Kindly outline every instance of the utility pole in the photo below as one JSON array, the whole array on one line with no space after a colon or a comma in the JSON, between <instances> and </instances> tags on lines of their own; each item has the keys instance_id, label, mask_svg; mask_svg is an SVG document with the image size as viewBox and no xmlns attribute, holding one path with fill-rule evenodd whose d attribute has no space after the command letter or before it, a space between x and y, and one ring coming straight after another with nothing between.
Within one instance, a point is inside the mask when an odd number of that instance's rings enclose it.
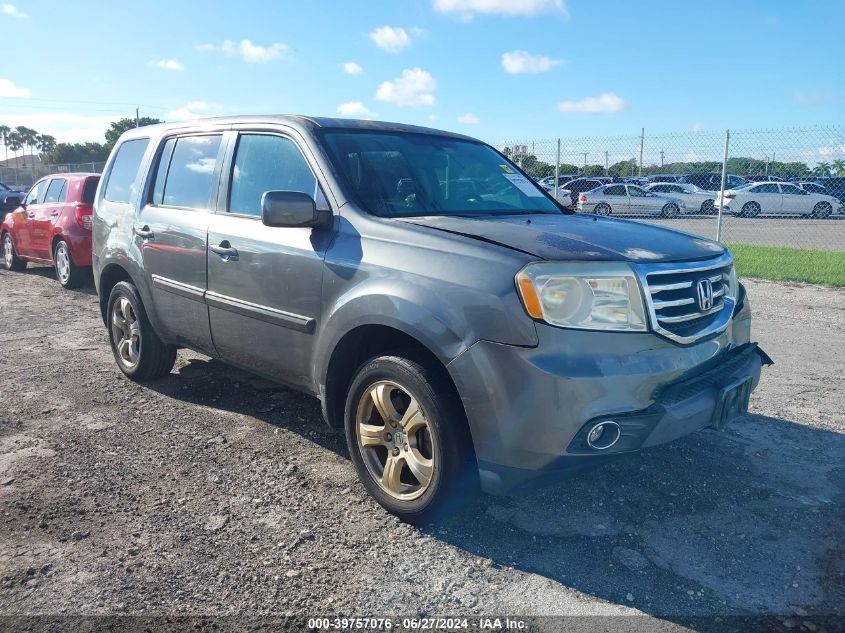
<instances>
[{"instance_id":1,"label":"utility pole","mask_svg":"<svg viewBox=\"0 0 845 633\"><path fill-rule=\"evenodd\" d=\"M584 158L584 168L586 171L587 162L587 158L588 152L582 152L578 155L583 154Z\"/></svg>"},{"instance_id":2,"label":"utility pole","mask_svg":"<svg viewBox=\"0 0 845 633\"><path fill-rule=\"evenodd\" d=\"M640 147L639 154L639 171L638 175L642 177L643 162L644 140L644 128L642 128L641 131Z\"/></svg>"},{"instance_id":3,"label":"utility pole","mask_svg":"<svg viewBox=\"0 0 845 633\"><path fill-rule=\"evenodd\" d=\"M661 164L661 168L665 167L664 166L664 150L661 149L660 154Z\"/></svg>"},{"instance_id":4,"label":"utility pole","mask_svg":"<svg viewBox=\"0 0 845 633\"><path fill-rule=\"evenodd\" d=\"M610 175L608 174L609 170L609 152L605 150L605 175Z\"/></svg>"},{"instance_id":5,"label":"utility pole","mask_svg":"<svg viewBox=\"0 0 845 633\"><path fill-rule=\"evenodd\" d=\"M136 107L135 120L135 126L136 128L140 127L139 124L139 109L140 108Z\"/></svg>"}]
</instances>

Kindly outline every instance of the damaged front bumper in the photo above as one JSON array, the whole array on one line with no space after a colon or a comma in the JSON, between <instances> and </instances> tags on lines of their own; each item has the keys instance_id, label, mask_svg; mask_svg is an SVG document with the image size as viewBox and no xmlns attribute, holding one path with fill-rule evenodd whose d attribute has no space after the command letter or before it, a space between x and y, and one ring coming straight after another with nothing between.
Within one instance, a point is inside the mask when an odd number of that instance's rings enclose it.
<instances>
[{"instance_id":1,"label":"damaged front bumper","mask_svg":"<svg viewBox=\"0 0 845 633\"><path fill-rule=\"evenodd\" d=\"M715 337L684 347L652 334L569 331L538 324L539 346L531 349L486 342L476 343L449 365L468 416L484 491L500 494L528 481L593 467L609 458L673 440L708 426L720 427L746 411L749 394L758 384L762 366L772 361L750 338L750 311L746 302L737 310L729 328ZM586 441L590 430L602 421L612 421L618 427L618 440L606 447Z\"/></svg>"}]
</instances>

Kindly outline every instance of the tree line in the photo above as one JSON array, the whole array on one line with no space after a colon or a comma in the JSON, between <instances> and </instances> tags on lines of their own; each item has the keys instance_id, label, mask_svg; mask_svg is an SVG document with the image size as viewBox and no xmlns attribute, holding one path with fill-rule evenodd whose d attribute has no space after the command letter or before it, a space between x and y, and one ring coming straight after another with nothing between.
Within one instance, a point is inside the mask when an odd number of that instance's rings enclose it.
<instances>
[{"instance_id":1,"label":"tree line","mask_svg":"<svg viewBox=\"0 0 845 633\"><path fill-rule=\"evenodd\" d=\"M821 162L812 168L802 162L790 162L768 161L746 157L731 157L727 163L728 173L743 175L768 175L791 178L845 176L845 160L834 160L830 162ZM640 175L638 160L633 159L617 162L607 167L597 164L577 165L566 163L560 165L560 174L577 174L581 176L598 176L627 177ZM642 175L703 173L722 172L722 161L695 161L693 162L674 162L661 165L652 164L643 166ZM542 178L555 175L555 164L539 160L534 154L513 154L511 148L504 148L503 153L521 166L524 171L535 178Z\"/></svg>"},{"instance_id":2,"label":"tree line","mask_svg":"<svg viewBox=\"0 0 845 633\"><path fill-rule=\"evenodd\" d=\"M100 162L106 161L111 150L123 132L135 127L156 124L163 121L150 117L141 117L137 120L133 118L123 118L110 124L109 128L104 132L105 143L96 142L74 143L58 143L55 137L45 134L24 126L11 127L0 124L0 142L4 146L7 165L10 151L15 159L15 166L26 166L26 157L29 156L29 166L34 165L34 155L37 150L42 163L49 164ZM18 165L18 152L21 152L24 161L23 165Z\"/></svg>"}]
</instances>

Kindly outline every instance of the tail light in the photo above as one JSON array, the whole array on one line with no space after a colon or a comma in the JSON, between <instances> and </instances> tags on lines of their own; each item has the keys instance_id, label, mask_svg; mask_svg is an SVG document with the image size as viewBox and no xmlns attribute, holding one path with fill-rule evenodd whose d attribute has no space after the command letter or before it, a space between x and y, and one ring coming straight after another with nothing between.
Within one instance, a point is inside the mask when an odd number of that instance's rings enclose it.
<instances>
[{"instance_id":1,"label":"tail light","mask_svg":"<svg viewBox=\"0 0 845 633\"><path fill-rule=\"evenodd\" d=\"M585 202L587 201L587 197L585 194L581 194L579 197L579 201L581 202Z\"/></svg>"},{"instance_id":2,"label":"tail light","mask_svg":"<svg viewBox=\"0 0 845 633\"><path fill-rule=\"evenodd\" d=\"M92 229L93 221L93 209L92 205L76 204L75 215L77 224L83 228L90 230Z\"/></svg>"}]
</instances>

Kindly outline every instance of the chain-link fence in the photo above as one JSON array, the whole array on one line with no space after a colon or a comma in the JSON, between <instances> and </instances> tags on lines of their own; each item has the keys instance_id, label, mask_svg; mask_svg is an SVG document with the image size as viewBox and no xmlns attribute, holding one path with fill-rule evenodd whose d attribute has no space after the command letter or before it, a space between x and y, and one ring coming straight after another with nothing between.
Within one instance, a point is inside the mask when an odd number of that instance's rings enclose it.
<instances>
[{"instance_id":1,"label":"chain-link fence","mask_svg":"<svg viewBox=\"0 0 845 633\"><path fill-rule=\"evenodd\" d=\"M744 267L747 274L772 273L764 276L787 279L815 279L810 275L777 272L785 267L792 269L826 265L842 267L845 257L845 125L807 128L710 132L706 131L651 135L646 132L624 137L555 139L499 142L498 147L554 193L557 173L557 198L579 212L627 217L677 228L727 243L755 264ZM838 271L839 280L845 278L845 271Z\"/></svg>"},{"instance_id":2,"label":"chain-link fence","mask_svg":"<svg viewBox=\"0 0 845 633\"><path fill-rule=\"evenodd\" d=\"M22 161L16 166L0 165L0 182L15 190L27 190L35 181L44 176L57 173L101 173L106 162L89 162L54 164L44 164L27 158L26 162Z\"/></svg>"}]
</instances>

